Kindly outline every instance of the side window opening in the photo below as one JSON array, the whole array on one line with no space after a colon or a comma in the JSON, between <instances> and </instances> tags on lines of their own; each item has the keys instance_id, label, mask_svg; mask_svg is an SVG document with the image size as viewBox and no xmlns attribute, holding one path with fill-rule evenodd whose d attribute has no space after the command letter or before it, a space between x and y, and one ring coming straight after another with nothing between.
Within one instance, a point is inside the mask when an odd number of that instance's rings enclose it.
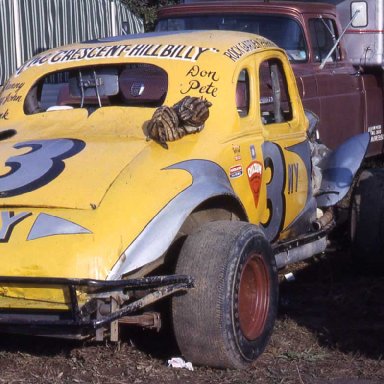
<instances>
[{"instance_id":1,"label":"side window opening","mask_svg":"<svg viewBox=\"0 0 384 384\"><path fill-rule=\"evenodd\" d=\"M292 106L288 91L288 87L284 73L282 63L276 59L272 59L263 62L260 66L259 71L260 95L260 107L261 119L264 125L286 122L292 120Z\"/></svg>"},{"instance_id":2,"label":"side window opening","mask_svg":"<svg viewBox=\"0 0 384 384\"><path fill-rule=\"evenodd\" d=\"M309 25L310 35L314 60L314 61L318 62L322 62L326 57L331 50L335 43L337 39L336 32L336 28L333 20L325 18L318 18L314 19L309 19ZM327 61L340 61L340 52L338 46Z\"/></svg>"},{"instance_id":3,"label":"side window opening","mask_svg":"<svg viewBox=\"0 0 384 384\"><path fill-rule=\"evenodd\" d=\"M124 106L157 107L162 105L166 97L168 89L168 75L164 70L154 65L137 63L115 66L103 66L83 67L70 70L57 72L46 76L41 79L32 87L27 96L24 105L24 111L27 115L32 114L66 109L85 108L91 111L101 107L110 106Z\"/></svg>"},{"instance_id":4,"label":"side window opening","mask_svg":"<svg viewBox=\"0 0 384 384\"><path fill-rule=\"evenodd\" d=\"M248 70L244 69L240 73L237 81L236 88L236 104L238 113L240 117L245 117L249 114L250 92L249 90L250 88Z\"/></svg>"}]
</instances>

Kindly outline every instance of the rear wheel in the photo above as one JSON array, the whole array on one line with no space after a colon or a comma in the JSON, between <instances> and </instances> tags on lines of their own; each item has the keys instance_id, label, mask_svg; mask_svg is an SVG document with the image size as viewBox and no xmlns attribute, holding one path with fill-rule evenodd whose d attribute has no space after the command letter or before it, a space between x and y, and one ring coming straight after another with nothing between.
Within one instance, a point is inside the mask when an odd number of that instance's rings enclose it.
<instances>
[{"instance_id":1,"label":"rear wheel","mask_svg":"<svg viewBox=\"0 0 384 384\"><path fill-rule=\"evenodd\" d=\"M255 360L263 351L270 337L276 317L278 301L278 286L277 271L270 245L261 230L249 223L221 221L209 223L187 238L180 253L176 269L176 273L192 275L195 279L195 288L184 295L173 298L172 309L175 336L179 347L185 358L196 364L225 368L243 368Z\"/></svg>"},{"instance_id":2,"label":"rear wheel","mask_svg":"<svg viewBox=\"0 0 384 384\"><path fill-rule=\"evenodd\" d=\"M353 195L351 207L351 252L359 270L366 272L383 272L384 268L384 169L372 169L363 171L360 176Z\"/></svg>"}]
</instances>

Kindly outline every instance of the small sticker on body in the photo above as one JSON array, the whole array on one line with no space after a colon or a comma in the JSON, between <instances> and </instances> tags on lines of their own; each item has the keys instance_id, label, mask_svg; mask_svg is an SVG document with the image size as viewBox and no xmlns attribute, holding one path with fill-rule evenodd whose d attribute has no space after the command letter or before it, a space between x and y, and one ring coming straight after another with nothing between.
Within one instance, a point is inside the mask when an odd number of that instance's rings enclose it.
<instances>
[{"instance_id":1,"label":"small sticker on body","mask_svg":"<svg viewBox=\"0 0 384 384\"><path fill-rule=\"evenodd\" d=\"M243 175L243 170L242 165L237 165L230 167L229 171L229 175L231 179L233 178L237 178Z\"/></svg>"}]
</instances>

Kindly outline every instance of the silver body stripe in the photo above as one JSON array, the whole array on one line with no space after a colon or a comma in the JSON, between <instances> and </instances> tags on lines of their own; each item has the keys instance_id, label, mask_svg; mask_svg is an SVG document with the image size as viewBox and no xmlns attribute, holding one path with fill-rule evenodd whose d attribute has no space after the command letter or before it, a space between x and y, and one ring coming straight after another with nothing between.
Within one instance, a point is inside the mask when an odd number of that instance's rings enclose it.
<instances>
[{"instance_id":1,"label":"silver body stripe","mask_svg":"<svg viewBox=\"0 0 384 384\"><path fill-rule=\"evenodd\" d=\"M193 181L191 185L171 200L151 221L127 249L123 253L109 274L107 280L112 280L119 279L123 275L156 260L164 254L177 234L180 228L190 213L201 203L212 197L222 195L231 195L236 197L226 174L222 168L216 164L212 162L204 160L191 160L176 164L165 169L181 169L190 173L193 177Z\"/></svg>"},{"instance_id":2,"label":"silver body stripe","mask_svg":"<svg viewBox=\"0 0 384 384\"><path fill-rule=\"evenodd\" d=\"M88 234L93 233L85 228L79 225L65 219L58 217L46 214L39 214L34 223L28 236L27 240L32 240L44 237L56 235L75 234Z\"/></svg>"}]
</instances>

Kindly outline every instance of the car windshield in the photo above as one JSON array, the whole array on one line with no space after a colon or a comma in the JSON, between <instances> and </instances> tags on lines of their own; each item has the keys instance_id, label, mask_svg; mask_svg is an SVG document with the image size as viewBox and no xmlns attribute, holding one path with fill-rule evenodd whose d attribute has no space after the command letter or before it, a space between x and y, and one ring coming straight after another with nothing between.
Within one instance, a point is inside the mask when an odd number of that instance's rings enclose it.
<instances>
[{"instance_id":1,"label":"car windshield","mask_svg":"<svg viewBox=\"0 0 384 384\"><path fill-rule=\"evenodd\" d=\"M298 23L290 17L282 16L249 14L251 15L228 14L223 15L208 15L182 16L166 18L159 20L156 27L157 31L199 30L215 29L216 30L229 30L249 32L264 36L272 41L280 47L286 50L286 51L291 62L302 62L307 60L307 52L304 35L302 30Z\"/></svg>"}]
</instances>

